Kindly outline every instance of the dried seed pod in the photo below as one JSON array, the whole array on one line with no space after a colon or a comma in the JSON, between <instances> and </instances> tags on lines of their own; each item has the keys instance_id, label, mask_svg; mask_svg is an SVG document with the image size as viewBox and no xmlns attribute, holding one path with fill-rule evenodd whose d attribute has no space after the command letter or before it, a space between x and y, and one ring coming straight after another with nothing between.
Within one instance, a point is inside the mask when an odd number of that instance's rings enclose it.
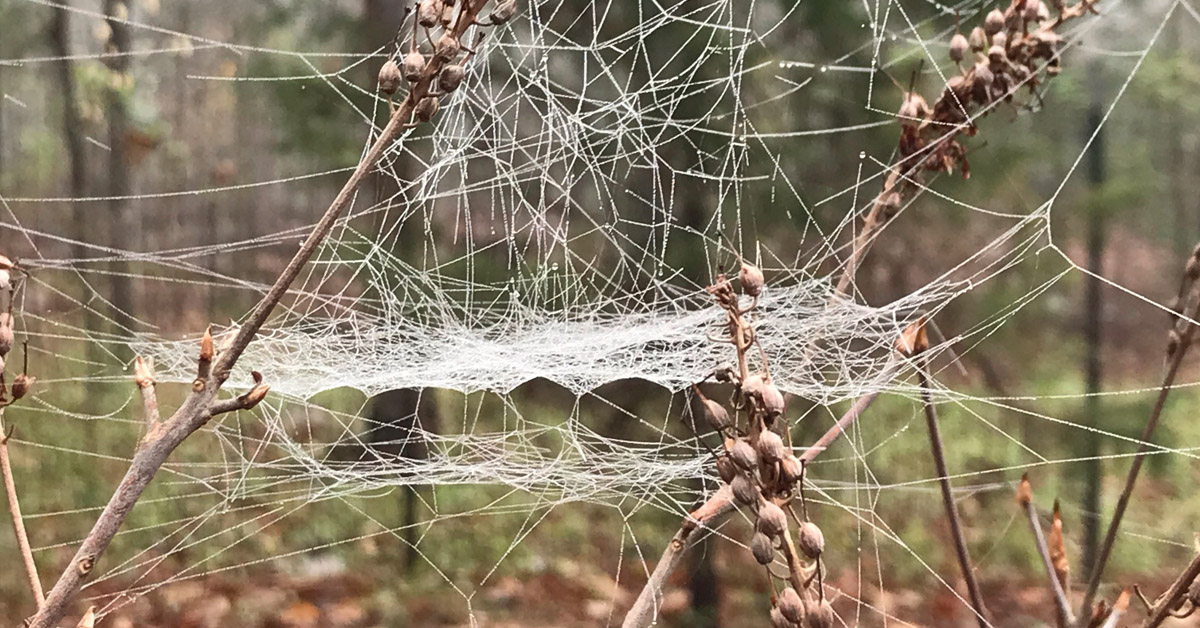
<instances>
[{"instance_id":1,"label":"dried seed pod","mask_svg":"<svg viewBox=\"0 0 1200 628\"><path fill-rule=\"evenodd\" d=\"M1038 8L1036 17L1037 21L1041 22L1050 19L1050 14L1048 8L1044 2L1038 2Z\"/></svg>"},{"instance_id":2,"label":"dried seed pod","mask_svg":"<svg viewBox=\"0 0 1200 628\"><path fill-rule=\"evenodd\" d=\"M756 503L759 497L758 491L751 477L746 474L738 474L730 484L731 490L736 500L743 505L752 505Z\"/></svg>"},{"instance_id":3,"label":"dried seed pod","mask_svg":"<svg viewBox=\"0 0 1200 628\"><path fill-rule=\"evenodd\" d=\"M399 67L393 59L388 59L381 67L378 74L377 84L379 91L390 96L397 92L401 84L402 75Z\"/></svg>"},{"instance_id":4,"label":"dried seed pod","mask_svg":"<svg viewBox=\"0 0 1200 628\"><path fill-rule=\"evenodd\" d=\"M835 624L835 616L832 608L827 600L823 600L818 604L814 605L809 608L806 618L806 628L832 628Z\"/></svg>"},{"instance_id":5,"label":"dried seed pod","mask_svg":"<svg viewBox=\"0 0 1200 628\"><path fill-rule=\"evenodd\" d=\"M489 21L493 24L503 24L509 21L516 14L517 6L516 0L503 0L489 13Z\"/></svg>"},{"instance_id":6,"label":"dried seed pod","mask_svg":"<svg viewBox=\"0 0 1200 628\"><path fill-rule=\"evenodd\" d=\"M973 52L982 52L987 45L988 41L986 33L982 27L976 26L971 32L968 41Z\"/></svg>"},{"instance_id":7,"label":"dried seed pod","mask_svg":"<svg viewBox=\"0 0 1200 628\"><path fill-rule=\"evenodd\" d=\"M763 408L767 413L770 418L773 418L782 415L786 409L784 397L777 387L771 381L765 381L761 394L761 399Z\"/></svg>"},{"instance_id":8,"label":"dried seed pod","mask_svg":"<svg viewBox=\"0 0 1200 628\"><path fill-rule=\"evenodd\" d=\"M981 62L977 62L974 68L974 76L976 85L981 85L984 87L988 87L994 82L994 74L987 63Z\"/></svg>"},{"instance_id":9,"label":"dried seed pod","mask_svg":"<svg viewBox=\"0 0 1200 628\"><path fill-rule=\"evenodd\" d=\"M787 620L795 624L801 624L805 618L805 609L801 598L797 592L791 587L787 587L780 592L777 601L777 606Z\"/></svg>"},{"instance_id":10,"label":"dried seed pod","mask_svg":"<svg viewBox=\"0 0 1200 628\"><path fill-rule=\"evenodd\" d=\"M755 298L760 294L764 284L764 276L762 271L756 266L743 261L738 277L741 286L744 293Z\"/></svg>"},{"instance_id":11,"label":"dried seed pod","mask_svg":"<svg viewBox=\"0 0 1200 628\"><path fill-rule=\"evenodd\" d=\"M444 67L439 77L438 88L444 93L454 92L461 84L465 75L463 66L458 64L451 64Z\"/></svg>"},{"instance_id":12,"label":"dried seed pod","mask_svg":"<svg viewBox=\"0 0 1200 628\"><path fill-rule=\"evenodd\" d=\"M761 398L766 385L766 378L764 374L760 373L753 373L741 382L741 389L744 395L748 397Z\"/></svg>"},{"instance_id":13,"label":"dried seed pod","mask_svg":"<svg viewBox=\"0 0 1200 628\"><path fill-rule=\"evenodd\" d=\"M806 521L800 525L798 532L798 545L801 551L810 559L816 560L823 551L825 543L822 532L816 524L810 521Z\"/></svg>"},{"instance_id":14,"label":"dried seed pod","mask_svg":"<svg viewBox=\"0 0 1200 628\"><path fill-rule=\"evenodd\" d=\"M781 611L778 607L773 607L770 612L770 619L772 628L796 628L794 624L785 618Z\"/></svg>"},{"instance_id":15,"label":"dried seed pod","mask_svg":"<svg viewBox=\"0 0 1200 628\"><path fill-rule=\"evenodd\" d=\"M455 6L453 2L449 1L443 3L440 21L443 26L449 26L454 18L454 10Z\"/></svg>"},{"instance_id":16,"label":"dried seed pod","mask_svg":"<svg viewBox=\"0 0 1200 628\"><path fill-rule=\"evenodd\" d=\"M769 463L777 462L784 459L789 453L780 436L774 432L769 430L765 430L759 434L757 445L757 449L763 460Z\"/></svg>"},{"instance_id":17,"label":"dried seed pod","mask_svg":"<svg viewBox=\"0 0 1200 628\"><path fill-rule=\"evenodd\" d=\"M991 62L998 65L1004 62L1006 55L1005 49L1001 46L994 45L989 48L988 55Z\"/></svg>"},{"instance_id":18,"label":"dried seed pod","mask_svg":"<svg viewBox=\"0 0 1200 628\"><path fill-rule=\"evenodd\" d=\"M445 32L440 36L435 44L434 57L440 61L447 62L452 61L459 53L461 49L461 45L458 39L450 32Z\"/></svg>"},{"instance_id":19,"label":"dried seed pod","mask_svg":"<svg viewBox=\"0 0 1200 628\"><path fill-rule=\"evenodd\" d=\"M770 501L763 499L759 504L757 525L756 526L757 530L771 538L776 538L786 530L787 525L786 516L783 510L777 505Z\"/></svg>"},{"instance_id":20,"label":"dried seed pod","mask_svg":"<svg viewBox=\"0 0 1200 628\"><path fill-rule=\"evenodd\" d=\"M948 100L963 101L969 94L967 90L968 84L966 78L961 75L953 75L947 82L945 90L945 96Z\"/></svg>"},{"instance_id":21,"label":"dried seed pod","mask_svg":"<svg viewBox=\"0 0 1200 628\"><path fill-rule=\"evenodd\" d=\"M791 485L802 480L803 468L802 464L796 456L788 454L781 460L781 474L782 478L786 484Z\"/></svg>"},{"instance_id":22,"label":"dried seed pod","mask_svg":"<svg viewBox=\"0 0 1200 628\"><path fill-rule=\"evenodd\" d=\"M907 126L916 127L923 121L929 110L928 104L923 97L915 92L910 92L906 96L903 104L898 112L901 124Z\"/></svg>"},{"instance_id":23,"label":"dried seed pod","mask_svg":"<svg viewBox=\"0 0 1200 628\"><path fill-rule=\"evenodd\" d=\"M414 109L414 115L420 122L429 122L437 112L440 104L438 98L431 96L427 96L418 102Z\"/></svg>"},{"instance_id":24,"label":"dried seed pod","mask_svg":"<svg viewBox=\"0 0 1200 628\"><path fill-rule=\"evenodd\" d=\"M730 449L729 454L733 462L739 467L747 471L754 471L758 465L757 455L753 447L744 439L738 438Z\"/></svg>"},{"instance_id":25,"label":"dried seed pod","mask_svg":"<svg viewBox=\"0 0 1200 628\"><path fill-rule=\"evenodd\" d=\"M750 548L755 559L759 564L766 565L772 563L776 554L770 538L760 532L756 532L751 539Z\"/></svg>"},{"instance_id":26,"label":"dried seed pod","mask_svg":"<svg viewBox=\"0 0 1200 628\"><path fill-rule=\"evenodd\" d=\"M716 431L721 431L732 426L732 422L725 408L720 404L709 399L701 399L704 410L704 415L706 420L711 428Z\"/></svg>"},{"instance_id":27,"label":"dried seed pod","mask_svg":"<svg viewBox=\"0 0 1200 628\"><path fill-rule=\"evenodd\" d=\"M999 46L1006 49L1008 41L1008 36L1006 32L1000 31L992 36L992 46Z\"/></svg>"},{"instance_id":28,"label":"dried seed pod","mask_svg":"<svg viewBox=\"0 0 1200 628\"><path fill-rule=\"evenodd\" d=\"M418 6L417 23L426 28L433 28L439 24L442 16L442 8L440 0L422 0Z\"/></svg>"},{"instance_id":29,"label":"dried seed pod","mask_svg":"<svg viewBox=\"0 0 1200 628\"><path fill-rule=\"evenodd\" d=\"M1040 16L1044 8L1040 0L1026 0L1025 7L1025 19L1028 21L1036 21L1040 19Z\"/></svg>"},{"instance_id":30,"label":"dried seed pod","mask_svg":"<svg viewBox=\"0 0 1200 628\"><path fill-rule=\"evenodd\" d=\"M986 15L984 23L984 30L989 35L993 35L1003 29L1006 21L1004 13L998 9L994 9Z\"/></svg>"},{"instance_id":31,"label":"dried seed pod","mask_svg":"<svg viewBox=\"0 0 1200 628\"><path fill-rule=\"evenodd\" d=\"M404 79L410 82L415 82L421 78L426 66L426 59L420 52L413 50L406 55L403 60L400 72Z\"/></svg>"},{"instance_id":32,"label":"dried seed pod","mask_svg":"<svg viewBox=\"0 0 1200 628\"><path fill-rule=\"evenodd\" d=\"M949 48L949 54L952 60L957 63L961 62L964 58L970 46L966 37L961 33L956 32L950 41Z\"/></svg>"},{"instance_id":33,"label":"dried seed pod","mask_svg":"<svg viewBox=\"0 0 1200 628\"><path fill-rule=\"evenodd\" d=\"M10 314L3 311L0 315L0 358L6 357L11 350L13 345L14 337L12 326L12 319Z\"/></svg>"},{"instance_id":34,"label":"dried seed pod","mask_svg":"<svg viewBox=\"0 0 1200 628\"><path fill-rule=\"evenodd\" d=\"M11 274L10 270L4 269L0 269L0 291L8 291L11 287Z\"/></svg>"},{"instance_id":35,"label":"dried seed pod","mask_svg":"<svg viewBox=\"0 0 1200 628\"><path fill-rule=\"evenodd\" d=\"M21 373L15 377L11 385L11 393L13 401L19 400L24 397L35 380L34 377Z\"/></svg>"},{"instance_id":36,"label":"dried seed pod","mask_svg":"<svg viewBox=\"0 0 1200 628\"><path fill-rule=\"evenodd\" d=\"M728 456L721 456L716 458L715 465L719 476L724 482L729 483L737 476L737 468Z\"/></svg>"}]
</instances>

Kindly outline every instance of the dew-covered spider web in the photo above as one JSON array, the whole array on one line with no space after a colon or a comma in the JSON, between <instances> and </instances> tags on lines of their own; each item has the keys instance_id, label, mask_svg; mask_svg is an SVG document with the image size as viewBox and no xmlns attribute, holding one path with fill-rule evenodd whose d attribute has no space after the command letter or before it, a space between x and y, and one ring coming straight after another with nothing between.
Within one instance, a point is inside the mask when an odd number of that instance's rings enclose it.
<instances>
[{"instance_id":1,"label":"dew-covered spider web","mask_svg":"<svg viewBox=\"0 0 1200 628\"><path fill-rule=\"evenodd\" d=\"M234 371L225 388L244 393L258 370L272 391L255 410L216 417L172 456L81 593L102 614L148 626L204 596L225 600L204 616L251 625L274 612L286 626L310 606L329 625L509 625L618 625L682 516L718 488L711 433L690 414L691 386L734 358L706 284L744 259L763 267L768 284L751 317L775 381L788 397L792 444L813 442L859 396L883 390L878 404L808 470L808 505L830 539L827 588L845 625L921 624L935 598L965 621L970 612L949 547L939 540L942 512L912 368L890 369L897 334L920 315L934 320L933 392L955 450L950 463L980 574L1039 573L1010 494L1023 471L1035 476L1044 513L1058 491L1077 557L1086 520L1105 520L1084 502L1080 477L1096 461L1121 478L1158 377L1168 298L1185 258L1132 227L1114 232L1102 284L1129 347L1110 348L1116 368L1100 394L1084 394L1080 337L1086 213L1101 197L1088 185L1088 147L1109 131L1109 156L1125 164L1154 154L1141 132L1163 128L1172 106L1147 114L1147 96L1200 19L1190 2L1101 0L1097 14L1063 24L1060 75L980 113L976 136L964 138L973 176L928 173L864 255L849 299L834 292L895 156L899 106L910 78L931 103L957 69L946 53L957 13L965 31L993 5L903 0L828 3L785 0L523 0L513 22L486 30L459 89L446 96L433 122L404 130ZM0 8L31 25L69 14L86 180L82 197L67 190L61 90L51 85L64 57L33 37L0 46L0 250L26 268L13 308L37 388L5 412L34 548L47 587L56 578L115 487L143 429L141 398L131 379L134 355L153 359L164 417L180 403L195 377L198 336L211 321L218 345L261 297L386 122L389 102L375 91L374 72L389 55L409 48L411 18L364 31L359 3L130 3L117 11L131 47L114 49L102 2L20 0ZM746 553L747 517L735 514L705 549L724 581L758 593L724 604L725 625L764 625L768 585ZM1123 551L1188 555L1187 507L1176 518L1133 517L1122 530ZM350 611L281 583L358 573L369 580ZM568 581L564 615L530 620L546 602L521 591ZM1185 466L1195 455L1186 428L1154 456ZM1082 409L1092 399L1124 411L1128 425L1094 422ZM238 601L275 587L290 592L254 611ZM113 93L127 113L118 147L111 136ZM113 188L112 151L122 149L127 188ZM377 598L438 600L436 613ZM695 565L683 569L671 591L685 596ZM688 606L665 597L664 618ZM1095 456L1072 445L1099 442Z\"/></svg>"}]
</instances>

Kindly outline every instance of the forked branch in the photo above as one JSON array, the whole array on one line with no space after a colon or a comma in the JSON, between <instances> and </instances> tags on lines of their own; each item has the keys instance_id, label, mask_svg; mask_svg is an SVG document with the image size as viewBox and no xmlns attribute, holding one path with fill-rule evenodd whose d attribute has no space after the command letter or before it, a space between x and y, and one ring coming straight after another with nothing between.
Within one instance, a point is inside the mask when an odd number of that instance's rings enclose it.
<instances>
[{"instance_id":1,"label":"forked branch","mask_svg":"<svg viewBox=\"0 0 1200 628\"><path fill-rule=\"evenodd\" d=\"M264 396L267 390L255 373L255 386L246 394L231 400L218 400L218 393L240 357L349 205L359 187L411 118L427 122L438 109L437 84L445 94L445 85L440 84L443 69L455 63L462 48L460 38L475 22L484 1L461 0L450 20L442 24L444 31L427 63L423 58L410 79L410 88L404 100L391 114L387 124L295 254L225 347L218 353L214 350L211 335L206 332L198 361L198 374L191 393L177 410L143 439L124 477L89 533L51 591L44 605L30 623L31 628L52 628L62 619L75 595L160 467L184 440L218 414L250 407ZM388 61L383 70L396 70L395 63ZM504 0L494 13L515 2ZM385 72L381 72L380 87L385 91Z\"/></svg>"}]
</instances>

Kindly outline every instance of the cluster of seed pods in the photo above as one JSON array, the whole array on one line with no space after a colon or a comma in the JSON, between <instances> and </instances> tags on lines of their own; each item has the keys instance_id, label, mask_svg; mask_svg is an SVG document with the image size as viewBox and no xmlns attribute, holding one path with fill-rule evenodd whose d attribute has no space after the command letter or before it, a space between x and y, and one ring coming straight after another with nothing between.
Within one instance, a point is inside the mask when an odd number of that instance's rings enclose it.
<instances>
[{"instance_id":1,"label":"cluster of seed pods","mask_svg":"<svg viewBox=\"0 0 1200 628\"><path fill-rule=\"evenodd\" d=\"M486 0L421 0L415 6L414 22L409 50L398 63L395 57L388 59L381 68L378 76L378 90L387 95L391 106L391 97L397 93L405 82L412 88L428 77L430 82L416 100L412 114L416 121L429 122L438 111L441 97L457 90L465 76L464 64L475 51L462 45L459 35L471 25L490 26L505 24L517 13L517 0L499 0L485 21L475 20L478 9ZM417 35L423 32L426 45L422 46ZM442 30L435 41L432 33L438 29ZM427 77L431 69L436 73ZM459 59L465 50L466 56Z\"/></svg>"},{"instance_id":2,"label":"cluster of seed pods","mask_svg":"<svg viewBox=\"0 0 1200 628\"><path fill-rule=\"evenodd\" d=\"M743 261L736 281L741 293L722 272L707 290L726 313L725 336L716 340L734 345L738 363L717 368L710 377L718 382L734 385L728 407L705 396L699 387L695 387L702 414L710 428L722 437L722 451L714 458L718 475L730 488L736 502L752 514L756 526L748 545L756 561L765 567L774 591L777 579L787 583L772 596L771 623L777 628L825 628L834 625L834 613L823 593L820 564L825 540L818 526L792 508L793 499L802 496L803 465L780 434L788 434L785 398L772 379L762 350L750 351L759 346L749 317L754 313L764 286L764 276L760 268ZM759 355L759 370L751 371L750 358ZM781 577L772 568L785 565L789 573ZM788 515L797 526L794 541Z\"/></svg>"}]
</instances>

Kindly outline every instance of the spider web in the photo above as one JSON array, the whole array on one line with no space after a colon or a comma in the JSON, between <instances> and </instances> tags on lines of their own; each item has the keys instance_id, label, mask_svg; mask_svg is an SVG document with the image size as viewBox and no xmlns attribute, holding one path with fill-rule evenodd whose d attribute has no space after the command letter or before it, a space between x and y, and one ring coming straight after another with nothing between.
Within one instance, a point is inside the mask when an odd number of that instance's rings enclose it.
<instances>
[{"instance_id":1,"label":"spider web","mask_svg":"<svg viewBox=\"0 0 1200 628\"><path fill-rule=\"evenodd\" d=\"M840 567L857 576L838 592L857 604L846 625L900 621L872 593L895 587L880 556L896 556L967 607L936 551L906 541L908 522L880 504L937 490L932 468L901 473L875 465L881 453L919 447L915 382L885 372L894 338L919 313L969 311L934 349L947 382L955 378L953 363L1016 321L1025 307L1062 291L1062 279L1084 274L1053 236L1055 216L1087 148L1078 145L1025 212L984 200L967 185L936 178L895 220L934 210L980 225L937 256L938 266L883 305L831 298L855 234L881 185L892 156L867 149L896 133L895 107L901 96L883 74L908 71L923 58L922 80L937 89L953 71L944 51L955 13L974 24L987 8L974 2L863 1L861 40L807 60L784 57L804 11L799 2L621 2L552 0L525 6L515 22L491 31L433 123L405 131L228 382L231 390L248 388L251 368L265 374L273 394L255 410L214 420L168 463L83 592L104 616L169 585L261 568L320 571L320 558L372 544L409 545L457 596L471 625L486 621L486 594L502 575L540 555L527 540L571 509L590 509L619 545L605 569L614 583L596 623L619 623L626 589L644 581L672 523L718 485L705 438L688 431L687 389L733 356L728 345L710 341L723 317L703 289L718 267L736 268L738 254L764 267L769 281L754 320L777 384L789 397L795 440L828 426L848 400L879 390L905 411L885 429L857 428L812 470L810 498L854 537ZM291 170L247 182L140 190L126 198L65 198L31 182L11 183L2 201L4 246L32 270L15 301L21 331L28 335L33 369L45 375L35 398L8 411L24 456L59 461L82 473L127 462L142 419L128 370L133 354L153 358L165 411L194 378L197 331L211 318L218 343L269 284L275 263L291 254L348 168L316 169L280 159ZM182 80L200 93L257 94L276 83L303 85L298 98L320 99L356 121L363 153L380 131L388 106L362 78L394 50L390 44L367 53L251 44L240 38L179 30L142 6L129 19L139 80ZM1136 439L1069 418L1061 402L1082 399L1078 393L1007 398L939 384L936 400L985 441L1012 451L1004 461L953 474L964 496L1008 495L1021 471L1078 464L1075 457L1050 456L1005 414L1097 434L1112 446L1131 450ZM1194 25L1196 11L1182 0L1135 9L1105 0L1101 17L1074 23L1066 32L1064 76L1051 82L1046 98L1087 63L1121 79L1104 98L1107 123L1172 20ZM63 502L36 498L29 516L45 578L78 541L108 496L107 489ZM170 232L126 249L77 233L59 209L72 200L90 209L124 201L149 233ZM19 130L52 126L52 120L30 114L34 78L58 59L32 54L5 60L4 106ZM399 389L419 390L420 400L400 412L415 424L395 439L373 440L367 434L390 425L372 413L367 397ZM202 217L288 206L304 208L249 229L192 230ZM838 122L800 115L815 93L833 88L856 95ZM805 176L816 160L796 152L812 151L848 168L826 189ZM119 312L107 287L125 272L141 288L136 310ZM981 290L1014 277L1019 288L991 310L966 307ZM85 25L100 23L99 7L27 0L30 10L67 11ZM487 535L492 524L503 541L476 556L450 547L458 534ZM418 522L399 522L394 503L409 487L422 487ZM1129 525L1124 536L1179 546L1177 531ZM1087 45L1132 19L1120 52ZM1012 124L1023 133L1047 133L1041 110ZM254 74L256 59L282 60L301 71ZM727 547L745 543L734 522L717 533ZM641 381L646 404L629 399L628 380ZM85 430L89 439L63 438L54 425ZM106 58L93 40L77 61ZM1006 133L1007 121L988 120L984 135ZM1192 459L1192 449L1159 447L1155 452ZM767 208L786 208L784 224L768 222ZM1098 516L1067 500L1072 517ZM984 567L999 560L981 540ZM972 155L979 169L999 151ZM427 456L393 455L418 444Z\"/></svg>"}]
</instances>

